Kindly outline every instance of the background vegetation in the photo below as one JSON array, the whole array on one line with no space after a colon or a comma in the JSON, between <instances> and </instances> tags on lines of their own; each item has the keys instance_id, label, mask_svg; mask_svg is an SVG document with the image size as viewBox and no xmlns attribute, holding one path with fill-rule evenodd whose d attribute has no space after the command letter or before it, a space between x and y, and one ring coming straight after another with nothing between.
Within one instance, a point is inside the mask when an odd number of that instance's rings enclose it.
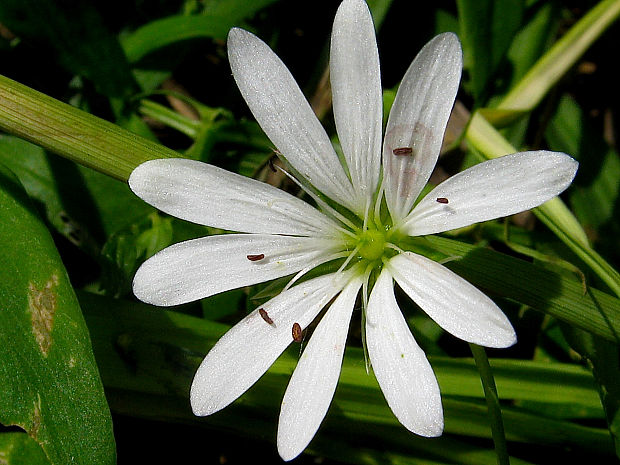
<instances>
[{"instance_id":1,"label":"background vegetation","mask_svg":"<svg viewBox=\"0 0 620 465\"><path fill-rule=\"evenodd\" d=\"M187 392L195 369L212 344L230 327L282 284L235 290L175 309L157 309L137 302L129 290L133 273L145 258L174 242L215 232L159 213L132 194L125 182L134 166L152 157L181 156L198 159L296 191L268 169L275 150L254 121L235 86L226 58L225 39L230 26L242 26L264 39L289 66L327 128L334 135L326 70L330 28L339 1L234 0L104 1L2 0L0 7L0 113L0 233L0 424L0 464L133 463L239 463L264 460L276 462L275 433L280 401L299 354L298 346L285 353L265 376L234 405L206 419L192 416ZM619 97L616 64L620 1L466 0L428 2L376 0L369 1L378 31L386 114L402 75L422 45L438 32L453 31L460 35L465 53L465 73L433 184L481 160L518 150L543 148L566 152L581 162L576 181L560 198L532 212L427 239L427 253L437 258L463 257L446 264L493 297L514 323L520 341L510 350L487 350L499 397L485 380L486 394L469 346L444 333L406 298L400 303L415 335L427 353L441 385L446 421L443 438L421 439L400 426L385 403L373 376L366 375L359 334L359 311L353 325L339 388L324 425L299 462L425 464L560 463L615 463L619 452L620 408L620 280L618 276L620 161L617 150ZM478 363L485 355L473 347Z\"/></svg>"}]
</instances>

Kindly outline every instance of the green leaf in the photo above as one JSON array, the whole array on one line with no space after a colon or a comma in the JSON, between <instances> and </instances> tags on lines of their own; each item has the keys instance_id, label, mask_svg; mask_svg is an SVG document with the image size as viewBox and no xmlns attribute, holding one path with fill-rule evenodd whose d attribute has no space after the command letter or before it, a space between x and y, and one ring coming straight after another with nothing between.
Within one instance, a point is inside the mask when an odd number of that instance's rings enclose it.
<instances>
[{"instance_id":1,"label":"green leaf","mask_svg":"<svg viewBox=\"0 0 620 465\"><path fill-rule=\"evenodd\" d=\"M511 88L518 83L529 70L543 54L554 38L561 20L558 5L552 2L538 2L527 9L527 22L515 36L507 52L507 57L512 69L510 80L507 88Z\"/></svg>"},{"instance_id":2,"label":"green leaf","mask_svg":"<svg viewBox=\"0 0 620 465\"><path fill-rule=\"evenodd\" d=\"M103 271L101 285L106 294L116 296L126 295L131 290L131 282L138 267L143 261L171 244L173 235L172 218L160 216L156 211L139 221L130 225L130 226L111 235L102 250Z\"/></svg>"},{"instance_id":3,"label":"green leaf","mask_svg":"<svg viewBox=\"0 0 620 465\"><path fill-rule=\"evenodd\" d=\"M113 300L81 292L79 296L93 339L93 344L113 409L130 415L154 417L170 421L199 421L211 426L232 428L240 434L251 434L269 441L274 441L277 416L284 389L299 357L299 349L294 347L283 354L260 381L235 403L217 415L198 420L189 411L187 397L191 380L204 355L230 327L223 324L123 300ZM448 435L432 440L416 437L402 427L387 406L374 377L366 373L362 349L348 346L336 396L325 423L311 448L321 454L329 451L325 447L351 446L352 437L362 441L365 447L395 450L416 457L424 451L424 457L442 457L446 462L469 463L493 463L493 453L488 450L484 461L467 458L468 446L454 439L459 437L491 438L480 380L473 360L444 357L429 357L441 387ZM500 399L535 400L559 405L572 403L585 408L600 405L591 375L581 367L567 364L531 362L518 360L491 360ZM587 451L597 457L605 457L612 453L606 429L586 427L569 421L555 420L516 408L504 408L507 440L554 446L570 444L573 450ZM262 426L255 426L259 420L266 420Z\"/></svg>"},{"instance_id":4,"label":"green leaf","mask_svg":"<svg viewBox=\"0 0 620 465\"><path fill-rule=\"evenodd\" d=\"M598 276L616 295L620 297L620 275L606 260L590 247L588 239L580 224L574 216L559 197L555 197L542 205L532 210L540 220L586 264L595 272ZM466 136L469 144L489 159L495 158L518 151L477 111L472 117L468 126Z\"/></svg>"},{"instance_id":5,"label":"green leaf","mask_svg":"<svg viewBox=\"0 0 620 465\"><path fill-rule=\"evenodd\" d=\"M510 92L504 98L497 107L504 109L529 110L534 109L546 94L575 63L592 44L620 15L620 0L602 0L583 17L536 63Z\"/></svg>"},{"instance_id":6,"label":"green leaf","mask_svg":"<svg viewBox=\"0 0 620 465\"><path fill-rule=\"evenodd\" d=\"M16 137L0 134L0 161L15 173L31 198L43 206L47 219L60 234L93 256L97 256L107 237L152 212L154 210L131 192L127 184L54 155L48 154L40 147Z\"/></svg>"},{"instance_id":7,"label":"green leaf","mask_svg":"<svg viewBox=\"0 0 620 465\"><path fill-rule=\"evenodd\" d=\"M259 10L276 1L277 0L264 0L248 2L244 0L237 0L224 2L213 2L202 15L195 15L189 16L185 15L171 16L153 21L143 26L122 39L122 46L129 61L135 63L147 55L157 50L175 43L192 39L209 38L225 40L230 29L243 19L251 17Z\"/></svg>"},{"instance_id":8,"label":"green leaf","mask_svg":"<svg viewBox=\"0 0 620 465\"><path fill-rule=\"evenodd\" d=\"M584 296L582 283L576 278L571 279L534 264L487 249L473 246L457 241L441 237L430 236L425 239L435 248L449 257L461 257L456 260L449 261L446 266L477 286L488 291L493 295L499 295L516 301L548 314L584 330L598 335L610 341L616 341L620 330L620 300L610 295L590 287Z\"/></svg>"},{"instance_id":9,"label":"green leaf","mask_svg":"<svg viewBox=\"0 0 620 465\"><path fill-rule=\"evenodd\" d=\"M104 25L100 14L89 1L71 2L59 2L51 0L3 0L0 4L0 21L23 40L30 41L36 46L46 48L51 47L65 67L74 73L85 77L94 82L99 91L109 97L127 97L138 88L134 80L120 44Z\"/></svg>"},{"instance_id":10,"label":"green leaf","mask_svg":"<svg viewBox=\"0 0 620 465\"><path fill-rule=\"evenodd\" d=\"M573 328L565 328L565 333L570 343L584 358L591 368L600 387L600 394L604 407L610 433L615 445L616 455L620 458L620 347L617 341L613 344Z\"/></svg>"},{"instance_id":11,"label":"green leaf","mask_svg":"<svg viewBox=\"0 0 620 465\"><path fill-rule=\"evenodd\" d=\"M0 166L0 247L3 251L3 265L0 269L0 306L2 310L0 327L0 422L6 425L18 425L40 444L51 463L62 465L69 463L111 464L115 463L115 447L110 416L90 344L89 335L76 298L51 237L35 213L31 204L23 189L12 173Z\"/></svg>"},{"instance_id":12,"label":"green leaf","mask_svg":"<svg viewBox=\"0 0 620 465\"><path fill-rule=\"evenodd\" d=\"M620 197L620 158L618 152L609 147L593 130L590 123L574 100L565 95L560 101L555 114L545 132L545 137L551 149L571 153L580 163L579 171L570 194L570 203L575 214L598 249L603 251L610 257L617 253L617 238L620 233L620 221L614 210Z\"/></svg>"},{"instance_id":13,"label":"green leaf","mask_svg":"<svg viewBox=\"0 0 620 465\"><path fill-rule=\"evenodd\" d=\"M18 432L9 432L5 433L0 433L0 464L5 465L49 465L50 463L45 454L37 442L24 433Z\"/></svg>"},{"instance_id":14,"label":"green leaf","mask_svg":"<svg viewBox=\"0 0 620 465\"><path fill-rule=\"evenodd\" d=\"M505 0L500 3L493 0L457 0L458 13L465 60L465 66L470 72L474 97L477 101L486 100L492 88L492 79L514 37L521 25L525 9L525 0Z\"/></svg>"}]
</instances>

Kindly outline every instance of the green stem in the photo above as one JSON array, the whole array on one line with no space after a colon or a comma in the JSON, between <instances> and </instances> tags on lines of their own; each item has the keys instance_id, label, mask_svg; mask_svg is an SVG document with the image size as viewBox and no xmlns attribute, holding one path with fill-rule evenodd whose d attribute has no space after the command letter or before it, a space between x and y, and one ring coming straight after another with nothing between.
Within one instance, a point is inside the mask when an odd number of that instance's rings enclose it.
<instances>
[{"instance_id":1,"label":"green stem","mask_svg":"<svg viewBox=\"0 0 620 465\"><path fill-rule=\"evenodd\" d=\"M483 347L470 343L469 345L479 372L486 400L491 426L493 440L497 457L498 465L509 465L510 462L508 453L503 421L495 382L489 362Z\"/></svg>"},{"instance_id":2,"label":"green stem","mask_svg":"<svg viewBox=\"0 0 620 465\"><path fill-rule=\"evenodd\" d=\"M0 129L28 140L64 157L118 179L126 181L134 168L143 162L151 159L171 157L180 157L181 155L163 146L143 138L106 121L61 102L0 75Z\"/></svg>"}]
</instances>

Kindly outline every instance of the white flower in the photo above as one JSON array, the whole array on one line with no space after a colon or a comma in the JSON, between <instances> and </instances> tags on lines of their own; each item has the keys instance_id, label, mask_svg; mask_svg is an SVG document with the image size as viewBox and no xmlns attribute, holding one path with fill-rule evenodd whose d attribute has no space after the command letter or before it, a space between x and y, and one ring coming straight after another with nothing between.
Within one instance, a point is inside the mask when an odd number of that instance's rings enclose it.
<instances>
[{"instance_id":1,"label":"white flower","mask_svg":"<svg viewBox=\"0 0 620 465\"><path fill-rule=\"evenodd\" d=\"M227 406L254 384L293 340L292 326L307 327L330 301L335 298L310 339L291 378L282 403L277 440L279 453L286 461L298 456L312 439L328 409L339 377L348 327L358 295L362 294L367 349L376 378L392 411L407 429L424 436L439 436L444 428L439 388L431 367L410 331L394 297L394 282L446 331L463 340L488 347L508 347L516 341L514 330L505 315L488 297L442 265L405 249L406 237L432 234L520 212L542 204L567 188L576 173L577 163L565 154L541 151L514 154L479 164L440 184L413 207L436 164L443 136L459 84L462 62L460 45L455 34L440 34L425 46L406 72L391 110L382 147L382 97L377 46L371 17L364 0L344 0L336 15L332 34L330 67L335 121L346 164L341 163L328 137L287 68L262 40L241 29L231 29L228 39L229 58L235 80L253 114L297 178L318 205L318 209L274 187L200 162L182 159L165 159L146 162L134 170L129 181L133 191L144 200L171 215L197 223L240 233L199 238L171 246L146 261L135 275L134 294L143 301L158 305L175 305L207 297L224 291L295 274L292 282L320 264L333 262L333 272L297 282L247 316L219 340L200 365L191 388L191 405L196 415L209 415Z\"/></svg>"}]
</instances>

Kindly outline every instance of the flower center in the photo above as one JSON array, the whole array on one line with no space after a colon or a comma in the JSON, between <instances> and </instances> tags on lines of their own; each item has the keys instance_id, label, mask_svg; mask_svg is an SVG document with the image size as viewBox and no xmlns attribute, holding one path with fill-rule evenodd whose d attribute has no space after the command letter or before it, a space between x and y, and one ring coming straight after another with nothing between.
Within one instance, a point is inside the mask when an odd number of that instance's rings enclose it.
<instances>
[{"instance_id":1,"label":"flower center","mask_svg":"<svg viewBox=\"0 0 620 465\"><path fill-rule=\"evenodd\" d=\"M360 256L368 260L375 260L380 258L383 254L386 242L384 233L377 230L366 230L361 235L359 239L359 250L358 252Z\"/></svg>"}]
</instances>

